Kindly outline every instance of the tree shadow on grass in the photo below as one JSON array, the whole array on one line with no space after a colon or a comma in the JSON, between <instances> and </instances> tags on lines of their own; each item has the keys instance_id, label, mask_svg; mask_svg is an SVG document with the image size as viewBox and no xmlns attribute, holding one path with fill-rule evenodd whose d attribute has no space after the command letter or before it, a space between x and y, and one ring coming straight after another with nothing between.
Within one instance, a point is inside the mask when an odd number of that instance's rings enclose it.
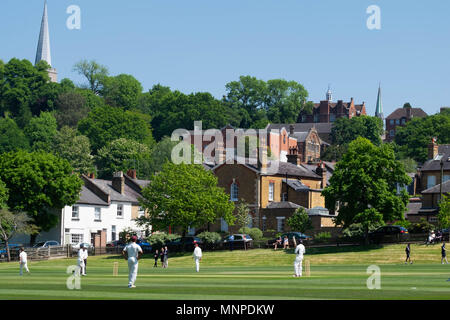
<instances>
[{"instance_id":1,"label":"tree shadow on grass","mask_svg":"<svg viewBox=\"0 0 450 320\"><path fill-rule=\"evenodd\" d=\"M307 253L309 255L315 255L335 253L339 253L360 252L364 252L381 249L385 246L381 245L377 245L373 244L371 245L366 245L344 246L340 246L318 247L314 247L310 248L306 247ZM284 254L295 254L295 248L284 250Z\"/></svg>"}]
</instances>

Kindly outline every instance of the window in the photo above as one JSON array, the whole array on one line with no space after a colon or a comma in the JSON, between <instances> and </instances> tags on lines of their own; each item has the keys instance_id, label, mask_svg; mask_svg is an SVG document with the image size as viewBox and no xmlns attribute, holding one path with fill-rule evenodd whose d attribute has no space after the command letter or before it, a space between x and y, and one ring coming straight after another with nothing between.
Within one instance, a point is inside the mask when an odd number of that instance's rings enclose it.
<instances>
[{"instance_id":1,"label":"window","mask_svg":"<svg viewBox=\"0 0 450 320\"><path fill-rule=\"evenodd\" d=\"M77 206L73 206L72 209L72 220L79 220L79 207Z\"/></svg>"},{"instance_id":2,"label":"window","mask_svg":"<svg viewBox=\"0 0 450 320\"><path fill-rule=\"evenodd\" d=\"M284 232L285 230L285 217L277 217L277 232Z\"/></svg>"},{"instance_id":3,"label":"window","mask_svg":"<svg viewBox=\"0 0 450 320\"><path fill-rule=\"evenodd\" d=\"M396 119L396 124L399 125L400 123L400 119Z\"/></svg>"},{"instance_id":4,"label":"window","mask_svg":"<svg viewBox=\"0 0 450 320\"><path fill-rule=\"evenodd\" d=\"M140 218L144 216L145 214L145 209L143 207L139 207L138 216Z\"/></svg>"},{"instance_id":5,"label":"window","mask_svg":"<svg viewBox=\"0 0 450 320\"><path fill-rule=\"evenodd\" d=\"M317 123L319 122L319 114L314 114L314 122Z\"/></svg>"},{"instance_id":6,"label":"window","mask_svg":"<svg viewBox=\"0 0 450 320\"><path fill-rule=\"evenodd\" d=\"M395 131L394 130L390 130L390 136L393 137L394 137L395 133Z\"/></svg>"},{"instance_id":7,"label":"window","mask_svg":"<svg viewBox=\"0 0 450 320\"><path fill-rule=\"evenodd\" d=\"M231 197L231 201L238 201L238 194L239 188L236 182L233 182L231 185L230 195Z\"/></svg>"},{"instance_id":8,"label":"window","mask_svg":"<svg viewBox=\"0 0 450 320\"><path fill-rule=\"evenodd\" d=\"M115 241L116 239L116 226L114 225L112 225L111 230L111 241Z\"/></svg>"},{"instance_id":9,"label":"window","mask_svg":"<svg viewBox=\"0 0 450 320\"><path fill-rule=\"evenodd\" d=\"M117 206L117 217L119 218L123 218L123 205L119 204Z\"/></svg>"},{"instance_id":10,"label":"window","mask_svg":"<svg viewBox=\"0 0 450 320\"><path fill-rule=\"evenodd\" d=\"M262 231L266 231L267 227L267 220L266 216L263 216L262 219L262 225L261 227Z\"/></svg>"},{"instance_id":11,"label":"window","mask_svg":"<svg viewBox=\"0 0 450 320\"><path fill-rule=\"evenodd\" d=\"M82 234L71 234L71 244L76 244L84 242L84 235Z\"/></svg>"},{"instance_id":12,"label":"window","mask_svg":"<svg viewBox=\"0 0 450 320\"><path fill-rule=\"evenodd\" d=\"M330 122L335 122L336 120L336 115L332 113L331 115L330 113Z\"/></svg>"},{"instance_id":13,"label":"window","mask_svg":"<svg viewBox=\"0 0 450 320\"><path fill-rule=\"evenodd\" d=\"M97 221L101 221L101 209L100 207L96 207L95 209L94 220Z\"/></svg>"},{"instance_id":14,"label":"window","mask_svg":"<svg viewBox=\"0 0 450 320\"><path fill-rule=\"evenodd\" d=\"M395 120L394 119L390 119L390 125L394 125L395 124Z\"/></svg>"},{"instance_id":15,"label":"window","mask_svg":"<svg viewBox=\"0 0 450 320\"><path fill-rule=\"evenodd\" d=\"M287 193L285 192L283 193L282 194L282 201L287 201L288 200Z\"/></svg>"},{"instance_id":16,"label":"window","mask_svg":"<svg viewBox=\"0 0 450 320\"><path fill-rule=\"evenodd\" d=\"M450 179L450 175L444 175L443 178L443 182L449 181Z\"/></svg>"},{"instance_id":17,"label":"window","mask_svg":"<svg viewBox=\"0 0 450 320\"><path fill-rule=\"evenodd\" d=\"M224 232L228 232L228 225L226 221L222 218L221 219L221 231Z\"/></svg>"},{"instance_id":18,"label":"window","mask_svg":"<svg viewBox=\"0 0 450 320\"><path fill-rule=\"evenodd\" d=\"M405 124L406 123L406 119L404 118L402 118L401 121L402 124Z\"/></svg>"},{"instance_id":19,"label":"window","mask_svg":"<svg viewBox=\"0 0 450 320\"><path fill-rule=\"evenodd\" d=\"M428 189L436 185L436 177L434 176L428 176L427 179L427 189Z\"/></svg>"},{"instance_id":20,"label":"window","mask_svg":"<svg viewBox=\"0 0 450 320\"><path fill-rule=\"evenodd\" d=\"M274 201L274 183L269 183L269 191L268 200L270 201Z\"/></svg>"},{"instance_id":21,"label":"window","mask_svg":"<svg viewBox=\"0 0 450 320\"><path fill-rule=\"evenodd\" d=\"M253 217L250 213L248 216L249 220L249 222L247 226L249 228L253 228Z\"/></svg>"},{"instance_id":22,"label":"window","mask_svg":"<svg viewBox=\"0 0 450 320\"><path fill-rule=\"evenodd\" d=\"M301 119L303 123L306 123L307 117L306 115L302 115Z\"/></svg>"},{"instance_id":23,"label":"window","mask_svg":"<svg viewBox=\"0 0 450 320\"><path fill-rule=\"evenodd\" d=\"M429 218L429 222L438 222L438 218L436 216L432 216Z\"/></svg>"}]
</instances>

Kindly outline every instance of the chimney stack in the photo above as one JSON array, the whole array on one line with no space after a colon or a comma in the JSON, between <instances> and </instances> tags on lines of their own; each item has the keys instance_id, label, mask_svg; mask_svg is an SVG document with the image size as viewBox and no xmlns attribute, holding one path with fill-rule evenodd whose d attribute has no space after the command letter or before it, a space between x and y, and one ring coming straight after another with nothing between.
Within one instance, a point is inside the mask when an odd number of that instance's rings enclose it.
<instances>
[{"instance_id":1,"label":"chimney stack","mask_svg":"<svg viewBox=\"0 0 450 320\"><path fill-rule=\"evenodd\" d=\"M127 174L130 178L135 179L137 179L137 173L136 169L129 169L127 172Z\"/></svg>"},{"instance_id":2,"label":"chimney stack","mask_svg":"<svg viewBox=\"0 0 450 320\"><path fill-rule=\"evenodd\" d=\"M430 160L435 158L438 154L438 149L439 147L437 143L436 144L437 138L433 137L431 140L431 142L428 146L428 159Z\"/></svg>"},{"instance_id":3,"label":"chimney stack","mask_svg":"<svg viewBox=\"0 0 450 320\"><path fill-rule=\"evenodd\" d=\"M125 180L122 170L113 174L112 185L113 189L121 194L124 194Z\"/></svg>"},{"instance_id":4,"label":"chimney stack","mask_svg":"<svg viewBox=\"0 0 450 320\"><path fill-rule=\"evenodd\" d=\"M407 120L410 120L412 117L412 108L408 108L410 107L404 109L406 109L406 116Z\"/></svg>"},{"instance_id":5,"label":"chimney stack","mask_svg":"<svg viewBox=\"0 0 450 320\"><path fill-rule=\"evenodd\" d=\"M267 148L266 137L262 136L261 135L259 142L260 144L258 150L258 167L262 174L263 172L263 174L267 173L267 169L268 155Z\"/></svg>"},{"instance_id":6,"label":"chimney stack","mask_svg":"<svg viewBox=\"0 0 450 320\"><path fill-rule=\"evenodd\" d=\"M327 180L327 174L326 176L327 171L324 163L322 162L318 164L317 163L316 174L319 175L322 179L321 183L321 187L323 190L326 186Z\"/></svg>"},{"instance_id":7,"label":"chimney stack","mask_svg":"<svg viewBox=\"0 0 450 320\"><path fill-rule=\"evenodd\" d=\"M295 128L294 125L291 124L289 128L290 134L291 135L295 134L294 133Z\"/></svg>"}]
</instances>

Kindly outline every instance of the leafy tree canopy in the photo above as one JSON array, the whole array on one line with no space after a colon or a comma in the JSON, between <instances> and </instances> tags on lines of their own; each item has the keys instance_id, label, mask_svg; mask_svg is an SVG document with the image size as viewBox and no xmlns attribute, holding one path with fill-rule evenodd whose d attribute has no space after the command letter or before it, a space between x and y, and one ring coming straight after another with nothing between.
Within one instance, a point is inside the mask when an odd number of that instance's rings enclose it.
<instances>
[{"instance_id":1,"label":"leafy tree canopy","mask_svg":"<svg viewBox=\"0 0 450 320\"><path fill-rule=\"evenodd\" d=\"M327 208L334 210L339 203L339 213L336 218L336 222L347 227L354 223L379 222L380 218L384 222L404 219L404 214L408 200L408 196L404 190L400 195L397 194L396 183L409 184L412 180L407 176L402 164L396 160L392 146L385 144L378 148L367 139L359 137L349 144L348 150L337 164L333 175L330 179L330 185L324 189L322 193L325 197Z\"/></svg>"},{"instance_id":2,"label":"leafy tree canopy","mask_svg":"<svg viewBox=\"0 0 450 320\"><path fill-rule=\"evenodd\" d=\"M31 146L33 150L40 150L48 152L51 152L52 148L53 148L52 143L55 136L57 132L57 123L55 117L49 112L42 112L39 117L34 117L29 121L28 125L24 128L24 132L30 142Z\"/></svg>"},{"instance_id":3,"label":"leafy tree canopy","mask_svg":"<svg viewBox=\"0 0 450 320\"><path fill-rule=\"evenodd\" d=\"M124 111L121 109L108 106L102 106L94 109L89 113L87 117L79 122L78 130L89 138L94 152L116 139L123 138L134 140L140 143L152 146L154 142L152 135L152 131L150 123L150 117L139 112L131 111Z\"/></svg>"},{"instance_id":4,"label":"leafy tree canopy","mask_svg":"<svg viewBox=\"0 0 450 320\"><path fill-rule=\"evenodd\" d=\"M72 169L68 161L59 158L51 154L40 152L34 152L30 153L23 151L17 151L0 155L0 174L1 178L6 185L9 191L9 196L7 203L9 209L15 212L25 211L33 219L33 223L38 226L40 230L48 231L55 226L58 220L57 215L52 214L51 210L56 209L61 209L65 206L74 204L78 199L82 184L82 180L77 176L72 173Z\"/></svg>"},{"instance_id":5,"label":"leafy tree canopy","mask_svg":"<svg viewBox=\"0 0 450 320\"><path fill-rule=\"evenodd\" d=\"M143 189L142 194L141 205L147 209L150 216L140 223L153 225L158 230L166 229L170 226L176 226L182 228L184 233L191 227L199 228L209 223L214 223L218 218L223 218L231 225L234 221L233 212L234 208L234 204L229 201L229 197L222 188L217 186L217 178L211 172L207 171L200 165L174 164L168 161L164 166L162 171L152 176L150 185Z\"/></svg>"},{"instance_id":6,"label":"leafy tree canopy","mask_svg":"<svg viewBox=\"0 0 450 320\"><path fill-rule=\"evenodd\" d=\"M13 119L7 118L0 118L0 154L12 151L16 151L21 149L26 150L30 149L29 142L23 131L21 130Z\"/></svg>"},{"instance_id":7,"label":"leafy tree canopy","mask_svg":"<svg viewBox=\"0 0 450 320\"><path fill-rule=\"evenodd\" d=\"M121 107L127 110L135 108L138 104L139 98L142 93L143 89L141 83L132 76L126 74L122 74L114 77L106 77L102 80L103 86L101 93L105 99L107 104L114 106Z\"/></svg>"}]
</instances>

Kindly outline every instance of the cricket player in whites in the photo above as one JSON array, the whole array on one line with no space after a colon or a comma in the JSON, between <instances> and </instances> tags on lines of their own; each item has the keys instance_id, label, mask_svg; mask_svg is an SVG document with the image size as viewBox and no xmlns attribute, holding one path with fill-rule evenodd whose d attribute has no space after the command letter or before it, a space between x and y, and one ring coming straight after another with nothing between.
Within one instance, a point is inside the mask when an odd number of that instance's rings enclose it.
<instances>
[{"instance_id":1,"label":"cricket player in whites","mask_svg":"<svg viewBox=\"0 0 450 320\"><path fill-rule=\"evenodd\" d=\"M303 241L300 239L298 244L295 250L296 258L294 263L295 275L294 273L293 277L301 277L302 275L302 266L303 256L306 250L305 251L305 246L303 245Z\"/></svg>"},{"instance_id":2,"label":"cricket player in whites","mask_svg":"<svg viewBox=\"0 0 450 320\"><path fill-rule=\"evenodd\" d=\"M85 261L87 258L87 251L83 244L81 244L80 249L78 252L78 258L77 263L78 269L78 273L84 276L86 275L85 270Z\"/></svg>"},{"instance_id":3,"label":"cricket player in whites","mask_svg":"<svg viewBox=\"0 0 450 320\"><path fill-rule=\"evenodd\" d=\"M124 258L128 261L129 275L129 281L128 288L135 288L136 286L134 285L136 280L138 269L138 261L141 257L143 253L143 252L142 248L138 245L136 244L137 238L136 236L132 236L131 241L131 243L126 246L123 250L122 254Z\"/></svg>"},{"instance_id":4,"label":"cricket player in whites","mask_svg":"<svg viewBox=\"0 0 450 320\"><path fill-rule=\"evenodd\" d=\"M19 255L20 263L20 274L22 277L23 273L23 269L25 269L28 274L29 272L29 270L27 266L27 253L25 252L23 247L22 247L18 250L20 251Z\"/></svg>"},{"instance_id":5,"label":"cricket player in whites","mask_svg":"<svg viewBox=\"0 0 450 320\"><path fill-rule=\"evenodd\" d=\"M193 257L195 260L196 267L196 271L199 272L199 268L200 262L202 258L202 251L200 247L199 247L197 242L193 242L195 243L195 247L193 255Z\"/></svg>"}]
</instances>

